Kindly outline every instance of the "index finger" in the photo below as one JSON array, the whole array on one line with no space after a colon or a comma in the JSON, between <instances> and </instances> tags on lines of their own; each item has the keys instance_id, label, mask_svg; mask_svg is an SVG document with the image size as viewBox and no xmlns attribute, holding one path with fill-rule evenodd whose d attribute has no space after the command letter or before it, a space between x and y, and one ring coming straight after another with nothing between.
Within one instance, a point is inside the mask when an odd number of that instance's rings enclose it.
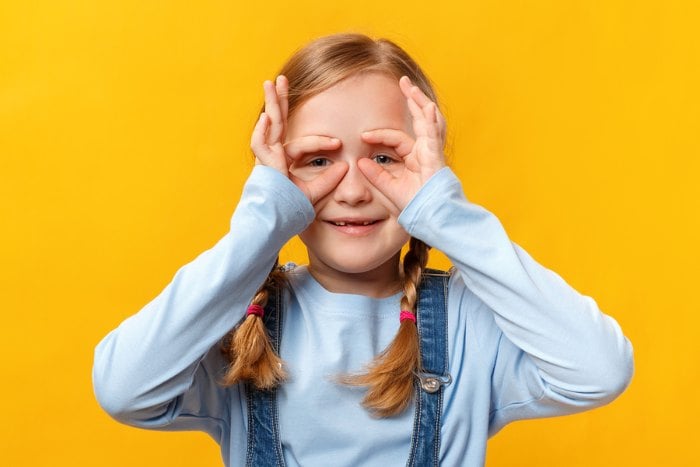
<instances>
[{"instance_id":1,"label":"index finger","mask_svg":"<svg viewBox=\"0 0 700 467\"><path fill-rule=\"evenodd\" d=\"M330 151L340 148L341 142L339 139L331 137L319 135L309 135L294 139L284 144L284 148L286 153L292 160L296 160L302 155L306 153L315 153L321 151Z\"/></svg>"},{"instance_id":2,"label":"index finger","mask_svg":"<svg viewBox=\"0 0 700 467\"><path fill-rule=\"evenodd\" d=\"M408 155L411 151L414 145L414 141L412 137L403 131L395 129L377 129L363 132L361 136L364 142L375 144L380 144L394 148L401 157Z\"/></svg>"}]
</instances>

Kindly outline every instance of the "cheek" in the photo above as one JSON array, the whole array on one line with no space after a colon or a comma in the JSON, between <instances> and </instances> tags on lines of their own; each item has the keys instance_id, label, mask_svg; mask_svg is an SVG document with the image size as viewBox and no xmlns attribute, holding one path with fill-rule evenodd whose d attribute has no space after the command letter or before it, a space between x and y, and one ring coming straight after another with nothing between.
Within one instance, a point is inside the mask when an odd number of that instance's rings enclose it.
<instances>
[{"instance_id":1,"label":"cheek","mask_svg":"<svg viewBox=\"0 0 700 467\"><path fill-rule=\"evenodd\" d=\"M316 235L317 231L317 220L310 224L306 230L298 234L299 238L301 239L304 244L308 246L308 242Z\"/></svg>"},{"instance_id":2,"label":"cheek","mask_svg":"<svg viewBox=\"0 0 700 467\"><path fill-rule=\"evenodd\" d=\"M410 238L410 236L404 229L399 226L400 231L401 232L397 234L397 238L399 239L398 243L400 243L401 247L409 242Z\"/></svg>"},{"instance_id":3,"label":"cheek","mask_svg":"<svg viewBox=\"0 0 700 467\"><path fill-rule=\"evenodd\" d=\"M385 233L388 244L397 245L401 247L405 244L410 240L410 235L398 222L396 217L389 219L385 229Z\"/></svg>"},{"instance_id":4,"label":"cheek","mask_svg":"<svg viewBox=\"0 0 700 467\"><path fill-rule=\"evenodd\" d=\"M377 189L375 187L371 187L372 196L374 200L378 201L386 210L392 218L392 222L393 222L400 228L401 228L398 224L397 219L401 212L393 202L392 202Z\"/></svg>"}]
</instances>

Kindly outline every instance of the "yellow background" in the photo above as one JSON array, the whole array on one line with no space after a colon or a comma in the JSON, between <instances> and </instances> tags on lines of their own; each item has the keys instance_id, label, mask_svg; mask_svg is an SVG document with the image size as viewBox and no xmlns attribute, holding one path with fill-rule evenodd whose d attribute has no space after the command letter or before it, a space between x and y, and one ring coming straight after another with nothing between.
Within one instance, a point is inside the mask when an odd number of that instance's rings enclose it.
<instances>
[{"instance_id":1,"label":"yellow background","mask_svg":"<svg viewBox=\"0 0 700 467\"><path fill-rule=\"evenodd\" d=\"M412 53L436 82L450 126L452 161L470 199L497 214L513 239L617 319L635 346L636 373L630 389L612 405L577 416L515 423L490 441L487 466L697 465L699 357L698 343L699 169L700 10L694 0L642 1L456 1L452 2L352 1L153 1L3 0L0 4L0 72L1 366L0 464L10 466L217 466L221 462L216 444L201 433L153 433L119 425L98 409L90 381L93 348L102 336L156 295L177 270L223 235L251 165L247 140L261 102L260 86L296 47L321 34L350 30L391 37ZM304 261L303 250L295 242L283 251L283 260ZM435 258L432 265L445 266L444 259Z\"/></svg>"}]
</instances>

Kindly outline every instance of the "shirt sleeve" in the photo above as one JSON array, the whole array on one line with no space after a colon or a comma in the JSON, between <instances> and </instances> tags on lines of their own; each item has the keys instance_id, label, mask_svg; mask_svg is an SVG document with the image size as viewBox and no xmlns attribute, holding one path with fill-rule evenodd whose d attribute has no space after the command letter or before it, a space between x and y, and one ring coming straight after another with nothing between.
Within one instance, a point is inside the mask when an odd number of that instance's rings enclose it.
<instances>
[{"instance_id":1,"label":"shirt sleeve","mask_svg":"<svg viewBox=\"0 0 700 467\"><path fill-rule=\"evenodd\" d=\"M93 385L98 402L113 418L128 424L149 428L164 427L181 415L177 422L185 429L198 426L216 437L220 436L225 391L218 383L220 371L225 363L218 350L218 343L243 315L250 300L271 269L279 251L289 238L302 231L315 217L313 206L291 181L275 170L264 166L256 166L245 185L241 199L232 217L229 232L211 248L177 271L170 284L140 311L123 322L96 346L93 367Z\"/></svg>"},{"instance_id":2,"label":"shirt sleeve","mask_svg":"<svg viewBox=\"0 0 700 467\"><path fill-rule=\"evenodd\" d=\"M491 212L466 200L459 181L449 168L444 168L429 179L400 215L399 222L411 235L440 250L448 256L457 270L449 293L457 293L466 287L486 305L501 332L493 369L489 433L493 434L512 420L567 414L606 404L619 395L628 385L633 373L632 346L614 319L602 313L593 299L577 292L555 273L537 263L526 251L510 240L500 222Z\"/></svg>"}]
</instances>

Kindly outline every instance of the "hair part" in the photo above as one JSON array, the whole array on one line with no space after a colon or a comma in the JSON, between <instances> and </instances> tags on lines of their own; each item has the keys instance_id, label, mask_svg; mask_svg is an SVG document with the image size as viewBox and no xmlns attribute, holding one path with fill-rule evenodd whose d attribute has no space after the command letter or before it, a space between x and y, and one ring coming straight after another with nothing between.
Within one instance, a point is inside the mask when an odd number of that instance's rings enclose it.
<instances>
[{"instance_id":1,"label":"hair part","mask_svg":"<svg viewBox=\"0 0 700 467\"><path fill-rule=\"evenodd\" d=\"M393 76L397 80L403 76L407 76L437 105L437 97L429 79L416 62L400 47L390 40L381 38L375 40L365 35L350 33L344 33L322 37L313 41L296 52L286 63L278 73L286 76L289 82L288 102L289 100L288 114L290 118L296 109L307 100L352 76L365 73L378 72Z\"/></svg>"}]
</instances>

